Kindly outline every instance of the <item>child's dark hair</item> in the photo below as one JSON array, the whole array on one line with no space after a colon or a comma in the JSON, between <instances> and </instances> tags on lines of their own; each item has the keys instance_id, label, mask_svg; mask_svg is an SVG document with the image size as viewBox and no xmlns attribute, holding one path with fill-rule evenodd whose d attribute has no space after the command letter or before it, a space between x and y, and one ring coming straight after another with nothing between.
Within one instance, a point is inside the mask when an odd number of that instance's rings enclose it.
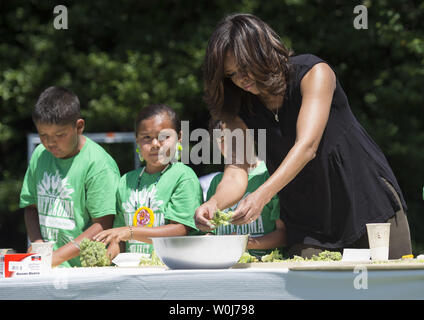
<instances>
[{"instance_id":1,"label":"child's dark hair","mask_svg":"<svg viewBox=\"0 0 424 320\"><path fill-rule=\"evenodd\" d=\"M140 123L144 120L163 113L167 113L167 114L173 125L178 135L181 129L181 124L178 116L176 112L170 107L164 104L153 104L144 107L140 110L137 116L135 123L135 135L138 132Z\"/></svg>"},{"instance_id":2,"label":"child's dark hair","mask_svg":"<svg viewBox=\"0 0 424 320\"><path fill-rule=\"evenodd\" d=\"M51 86L42 92L35 105L32 116L34 123L65 125L70 124L75 125L76 121L81 118L80 106L80 102L77 96L72 92L66 88L55 86Z\"/></svg>"}]
</instances>

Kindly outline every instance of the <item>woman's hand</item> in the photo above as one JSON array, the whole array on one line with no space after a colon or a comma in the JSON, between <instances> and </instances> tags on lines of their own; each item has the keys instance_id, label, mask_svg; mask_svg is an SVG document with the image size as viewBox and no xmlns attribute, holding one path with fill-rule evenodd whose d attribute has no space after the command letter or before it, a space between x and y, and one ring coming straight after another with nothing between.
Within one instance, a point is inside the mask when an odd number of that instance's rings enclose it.
<instances>
[{"instance_id":1,"label":"woman's hand","mask_svg":"<svg viewBox=\"0 0 424 320\"><path fill-rule=\"evenodd\" d=\"M112 242L114 242L118 243L121 241L125 241L130 240L131 235L131 231L129 227L121 227L119 228L114 228L102 231L93 237L93 240L102 242L106 244L107 245Z\"/></svg>"},{"instance_id":2,"label":"woman's hand","mask_svg":"<svg viewBox=\"0 0 424 320\"><path fill-rule=\"evenodd\" d=\"M217 207L216 201L214 201L212 197L210 200L204 203L199 207L196 209L195 214L195 223L197 228L202 231L206 232L210 231L214 229L214 226L210 221L213 217L218 208Z\"/></svg>"},{"instance_id":3,"label":"woman's hand","mask_svg":"<svg viewBox=\"0 0 424 320\"><path fill-rule=\"evenodd\" d=\"M265 205L270 201L269 197L263 194L259 187L255 192L250 194L239 203L233 215L231 223L234 224L239 225L251 223L259 217Z\"/></svg>"}]
</instances>

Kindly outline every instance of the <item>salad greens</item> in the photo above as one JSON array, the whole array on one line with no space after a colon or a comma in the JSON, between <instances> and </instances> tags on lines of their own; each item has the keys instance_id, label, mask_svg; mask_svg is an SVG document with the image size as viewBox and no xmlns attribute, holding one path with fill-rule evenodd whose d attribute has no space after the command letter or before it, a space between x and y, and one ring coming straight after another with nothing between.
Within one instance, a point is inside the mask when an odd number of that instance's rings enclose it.
<instances>
[{"instance_id":1,"label":"salad greens","mask_svg":"<svg viewBox=\"0 0 424 320\"><path fill-rule=\"evenodd\" d=\"M265 262L288 262L311 261L340 261L342 258L342 254L339 252L333 252L325 250L317 255L314 255L309 259L294 255L296 256L290 259L283 259L282 255L277 248L270 253L262 256L259 261L256 257L251 255L246 251L241 257L238 262L239 263Z\"/></svg>"},{"instance_id":2,"label":"salad greens","mask_svg":"<svg viewBox=\"0 0 424 320\"><path fill-rule=\"evenodd\" d=\"M275 249L269 254L262 256L261 259L262 262L276 262L283 261L283 257L281 253L280 253L278 249Z\"/></svg>"},{"instance_id":3,"label":"salad greens","mask_svg":"<svg viewBox=\"0 0 424 320\"><path fill-rule=\"evenodd\" d=\"M211 219L211 223L216 227L220 226L221 225L227 225L231 224L231 220L234 213L233 211L224 212L218 209L215 213L213 218Z\"/></svg>"},{"instance_id":4,"label":"salad greens","mask_svg":"<svg viewBox=\"0 0 424 320\"><path fill-rule=\"evenodd\" d=\"M82 267L96 267L108 266L112 263L107 255L107 250L105 244L101 242L96 241L92 241L85 237L79 244L80 250L80 259Z\"/></svg>"},{"instance_id":5,"label":"salad greens","mask_svg":"<svg viewBox=\"0 0 424 320\"><path fill-rule=\"evenodd\" d=\"M246 251L247 252L244 252L238 262L239 263L248 263L257 262L259 261L256 257L251 255Z\"/></svg>"},{"instance_id":6,"label":"salad greens","mask_svg":"<svg viewBox=\"0 0 424 320\"><path fill-rule=\"evenodd\" d=\"M153 250L150 256L150 258L146 257L143 257L140 259L139 266L145 265L156 266L162 266L164 265L160 259L157 255L154 250Z\"/></svg>"}]
</instances>

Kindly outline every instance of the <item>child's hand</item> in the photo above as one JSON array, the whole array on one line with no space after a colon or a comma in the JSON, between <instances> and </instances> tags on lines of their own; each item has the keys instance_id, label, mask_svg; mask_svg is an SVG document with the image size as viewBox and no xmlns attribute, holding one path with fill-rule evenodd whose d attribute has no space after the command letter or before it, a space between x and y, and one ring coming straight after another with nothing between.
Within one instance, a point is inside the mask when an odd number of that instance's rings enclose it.
<instances>
[{"instance_id":1,"label":"child's hand","mask_svg":"<svg viewBox=\"0 0 424 320\"><path fill-rule=\"evenodd\" d=\"M121 241L125 241L129 240L131 236L131 232L130 228L126 227L122 227L118 228L114 228L102 231L93 237L93 240L97 241L101 241L107 245L112 242L114 242L118 243Z\"/></svg>"},{"instance_id":2,"label":"child's hand","mask_svg":"<svg viewBox=\"0 0 424 320\"><path fill-rule=\"evenodd\" d=\"M107 254L110 260L112 261L120 252L120 248L119 243L115 242L111 242L108 247L107 250Z\"/></svg>"}]
</instances>

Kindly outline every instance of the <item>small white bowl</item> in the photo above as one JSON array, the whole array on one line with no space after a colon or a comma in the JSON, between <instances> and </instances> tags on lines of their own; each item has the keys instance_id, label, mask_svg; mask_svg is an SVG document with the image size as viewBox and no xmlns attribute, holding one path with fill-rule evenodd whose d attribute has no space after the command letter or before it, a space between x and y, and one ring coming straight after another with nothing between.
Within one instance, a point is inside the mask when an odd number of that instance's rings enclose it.
<instances>
[{"instance_id":1,"label":"small white bowl","mask_svg":"<svg viewBox=\"0 0 424 320\"><path fill-rule=\"evenodd\" d=\"M116 256L112 261L113 263L119 267L138 267L142 258L149 258L150 256L149 254L139 253L135 253L127 252L125 253L121 253Z\"/></svg>"}]
</instances>

